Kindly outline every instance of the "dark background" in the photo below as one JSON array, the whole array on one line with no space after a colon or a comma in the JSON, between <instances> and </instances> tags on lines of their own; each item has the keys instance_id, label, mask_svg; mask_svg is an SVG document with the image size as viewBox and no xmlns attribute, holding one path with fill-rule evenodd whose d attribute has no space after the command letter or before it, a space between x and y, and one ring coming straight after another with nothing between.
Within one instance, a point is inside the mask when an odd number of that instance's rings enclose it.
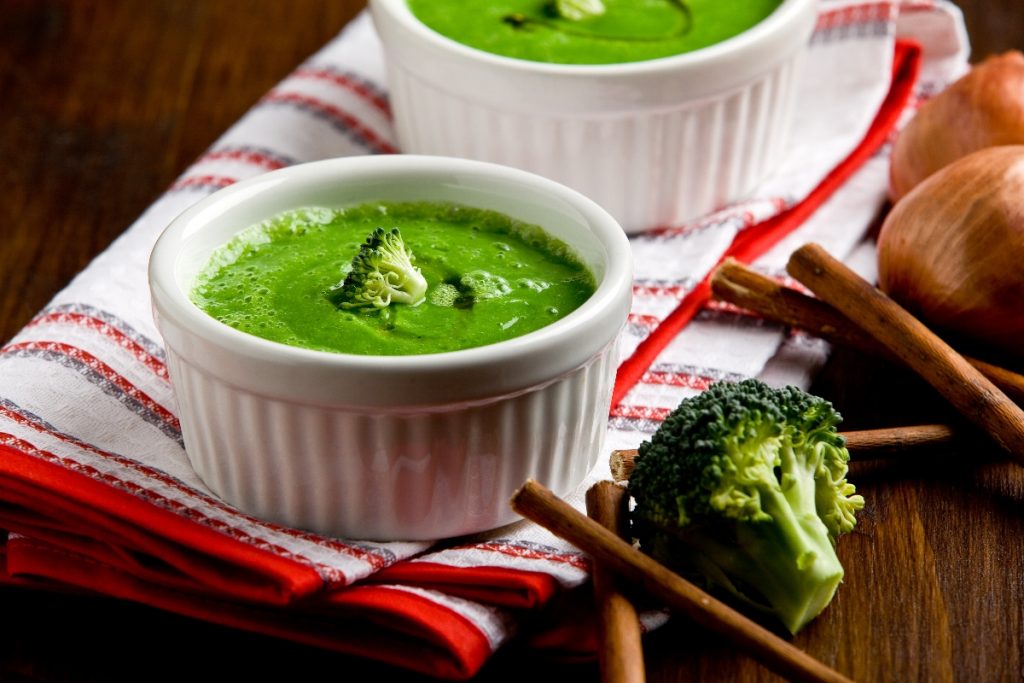
<instances>
[{"instance_id":1,"label":"dark background","mask_svg":"<svg viewBox=\"0 0 1024 683\"><path fill-rule=\"evenodd\" d=\"M341 29L365 3L337 0L0 0L0 240L0 339L7 339L171 184L178 174L262 95ZM906 465L861 468L858 484L870 501L860 526L839 548L849 575L828 615L793 642L854 678L879 681L1022 680L1024 669L1024 479L1015 467L998 461L979 440ZM0 590L0 681L83 681L301 679L325 676L341 680L385 675L414 678L342 656L219 628L122 602L10 590ZM838 350L815 388L843 409L850 427L946 418L945 408L914 379L901 372ZM646 640L650 680L769 680L770 673L677 620ZM1023 0L961 1L975 57L1024 46ZM485 670L484 680L557 677L597 679L594 665L555 666L516 651L513 645Z\"/></svg>"}]
</instances>

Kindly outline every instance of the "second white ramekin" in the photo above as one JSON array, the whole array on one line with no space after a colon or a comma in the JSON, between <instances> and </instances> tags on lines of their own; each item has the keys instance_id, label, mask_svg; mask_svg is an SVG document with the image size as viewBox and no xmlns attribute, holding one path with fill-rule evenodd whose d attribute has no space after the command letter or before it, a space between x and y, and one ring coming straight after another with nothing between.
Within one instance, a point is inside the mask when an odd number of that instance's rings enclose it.
<instances>
[{"instance_id":1,"label":"second white ramekin","mask_svg":"<svg viewBox=\"0 0 1024 683\"><path fill-rule=\"evenodd\" d=\"M417 20L403 0L370 0L374 21L386 51L390 97L400 149L408 153L448 155L495 162L535 172L573 187L605 207L630 233L686 221L744 196L783 159L792 119L799 65L815 21L816 0L787 0L764 21L738 36L695 52L649 61L608 65L560 65L506 58L465 46L432 31Z\"/></svg>"},{"instance_id":2,"label":"second white ramekin","mask_svg":"<svg viewBox=\"0 0 1024 683\"><path fill-rule=\"evenodd\" d=\"M615 340L625 323L631 300L631 255L623 231L607 213L583 196L549 180L514 169L460 159L392 156L337 159L292 167L240 182L203 200L177 218L159 239L150 260L150 281L157 324L163 335L188 458L212 492L254 516L329 535L378 540L434 539L488 530L516 519L507 502L515 489L532 476L562 495L579 485L600 454L616 365ZM593 296L565 318L524 336L486 346L447 353L409 356L364 356L314 351L280 344L243 333L212 319L189 300L189 291L212 252L239 231L286 210L312 206L344 206L373 201L424 201L452 202L494 210L542 227L571 246L594 273L598 286Z\"/></svg>"}]
</instances>

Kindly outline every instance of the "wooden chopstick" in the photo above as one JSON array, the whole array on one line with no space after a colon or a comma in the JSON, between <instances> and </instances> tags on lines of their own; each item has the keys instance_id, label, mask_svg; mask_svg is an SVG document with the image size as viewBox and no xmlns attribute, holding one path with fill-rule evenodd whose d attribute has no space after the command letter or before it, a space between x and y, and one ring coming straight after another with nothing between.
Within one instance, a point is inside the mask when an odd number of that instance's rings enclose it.
<instances>
[{"instance_id":1,"label":"wooden chopstick","mask_svg":"<svg viewBox=\"0 0 1024 683\"><path fill-rule=\"evenodd\" d=\"M602 683L632 683L645 680L644 664L639 617L633 605L621 592L618 578L608 571L603 564L595 563L593 570L593 583L599 618L599 660ZM621 539L628 526L625 519L628 498L624 488L608 481L602 481L591 487L586 494L587 515Z\"/></svg>"},{"instance_id":2,"label":"wooden chopstick","mask_svg":"<svg viewBox=\"0 0 1024 683\"><path fill-rule=\"evenodd\" d=\"M906 454L907 452L949 443L959 434L952 426L941 424L926 424L912 426L841 432L851 456L858 461L882 458ZM610 464L613 481L629 481L637 454L635 449L613 451L610 458Z\"/></svg>"},{"instance_id":3,"label":"wooden chopstick","mask_svg":"<svg viewBox=\"0 0 1024 683\"><path fill-rule=\"evenodd\" d=\"M834 343L893 358L895 355L826 302L785 286L766 276L755 271L732 259L727 259L714 272L711 282L712 292L716 298L757 313L767 319L792 327L801 329ZM1024 375L966 356L964 358L1017 403L1024 404Z\"/></svg>"},{"instance_id":4,"label":"wooden chopstick","mask_svg":"<svg viewBox=\"0 0 1024 683\"><path fill-rule=\"evenodd\" d=\"M753 270L733 259L726 259L714 270L711 281L712 293L716 298L755 312L768 319L801 329L832 342L844 344L862 350L878 353L883 351L881 346L827 303L786 286L767 276Z\"/></svg>"},{"instance_id":5,"label":"wooden chopstick","mask_svg":"<svg viewBox=\"0 0 1024 683\"><path fill-rule=\"evenodd\" d=\"M1024 465L1024 412L997 387L940 338L898 304L830 255L820 245L808 244L793 253L786 268L790 274L886 348L929 383L953 405L963 416L983 429L1017 461Z\"/></svg>"},{"instance_id":6,"label":"wooden chopstick","mask_svg":"<svg viewBox=\"0 0 1024 683\"><path fill-rule=\"evenodd\" d=\"M546 528L590 555L593 559L683 614L699 625L715 632L729 640L741 650L775 672L794 681L849 683L849 679L719 601L632 546L604 527L578 511L534 480L529 480L512 496L511 505L516 512Z\"/></svg>"},{"instance_id":7,"label":"wooden chopstick","mask_svg":"<svg viewBox=\"0 0 1024 683\"><path fill-rule=\"evenodd\" d=\"M859 460L863 460L903 455L908 451L926 447L932 447L949 443L959 434L951 425L939 424L925 424L912 426L849 431L841 432L851 456Z\"/></svg>"}]
</instances>

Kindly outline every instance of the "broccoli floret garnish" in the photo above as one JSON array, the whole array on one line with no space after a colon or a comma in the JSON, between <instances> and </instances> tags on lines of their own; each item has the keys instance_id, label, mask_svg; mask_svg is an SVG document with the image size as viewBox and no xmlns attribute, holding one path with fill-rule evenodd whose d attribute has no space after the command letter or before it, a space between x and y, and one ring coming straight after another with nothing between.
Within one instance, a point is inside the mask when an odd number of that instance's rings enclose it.
<instances>
[{"instance_id":1,"label":"broccoli floret garnish","mask_svg":"<svg viewBox=\"0 0 1024 683\"><path fill-rule=\"evenodd\" d=\"M327 298L336 306L346 309L368 307L383 309L396 302L412 305L417 305L425 299L427 284L419 269L413 265L413 255L408 251L398 228L387 231L379 227L369 235L352 261L350 271L342 282L326 293Z\"/></svg>"},{"instance_id":2,"label":"broccoli floret garnish","mask_svg":"<svg viewBox=\"0 0 1024 683\"><path fill-rule=\"evenodd\" d=\"M556 13L561 17L573 21L578 21L600 16L605 13L605 8L602 0L556 0L554 4Z\"/></svg>"},{"instance_id":3,"label":"broccoli floret garnish","mask_svg":"<svg viewBox=\"0 0 1024 683\"><path fill-rule=\"evenodd\" d=\"M833 549L837 537L854 529L855 514L865 503L846 479L849 455L843 439L834 429L842 419L829 402L792 387L776 390L759 381L749 380L737 383L717 383L699 396L683 401L638 452L628 488L636 503L632 516L634 532L644 550L663 563L717 584L746 602L774 613L794 634L827 607L845 573Z\"/></svg>"}]
</instances>

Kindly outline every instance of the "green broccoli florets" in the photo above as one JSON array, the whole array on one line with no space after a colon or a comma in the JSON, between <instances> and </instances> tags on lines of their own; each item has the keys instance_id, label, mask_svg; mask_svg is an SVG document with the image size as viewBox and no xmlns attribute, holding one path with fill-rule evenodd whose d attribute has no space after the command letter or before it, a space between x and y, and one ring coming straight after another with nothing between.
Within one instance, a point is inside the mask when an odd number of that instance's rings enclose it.
<instances>
[{"instance_id":1,"label":"green broccoli florets","mask_svg":"<svg viewBox=\"0 0 1024 683\"><path fill-rule=\"evenodd\" d=\"M335 305L341 308L375 307L379 309L386 308L394 302L415 305L426 299L427 283L419 269L413 265L413 256L406 248L398 227L387 231L378 227L369 235L352 261L350 271L341 283L326 293L327 298Z\"/></svg>"},{"instance_id":2,"label":"green broccoli florets","mask_svg":"<svg viewBox=\"0 0 1024 683\"><path fill-rule=\"evenodd\" d=\"M846 479L849 455L843 439L834 429L842 419L829 402L792 387L776 390L759 381L749 380L738 383L717 383L699 396L683 401L647 443L641 444L628 488L636 503L631 519L642 549L664 563L702 576L749 603L775 613L793 634L827 607L845 573L833 549L837 537L855 527L854 513L865 503Z\"/></svg>"},{"instance_id":3,"label":"green broccoli florets","mask_svg":"<svg viewBox=\"0 0 1024 683\"><path fill-rule=\"evenodd\" d=\"M602 0L556 0L554 4L556 12L561 17L573 21L578 21L600 16L606 12L605 7Z\"/></svg>"}]
</instances>

